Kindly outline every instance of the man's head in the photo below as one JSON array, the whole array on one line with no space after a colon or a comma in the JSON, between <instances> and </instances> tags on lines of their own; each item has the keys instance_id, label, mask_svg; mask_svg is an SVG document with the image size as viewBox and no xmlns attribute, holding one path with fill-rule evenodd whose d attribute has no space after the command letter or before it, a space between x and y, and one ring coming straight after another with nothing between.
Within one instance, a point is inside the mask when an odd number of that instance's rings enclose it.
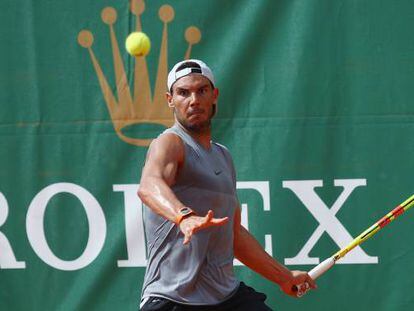
<instances>
[{"instance_id":1,"label":"man's head","mask_svg":"<svg viewBox=\"0 0 414 311\"><path fill-rule=\"evenodd\" d=\"M214 77L212 72L208 66L201 61L192 59L177 63L170 72L168 76L168 91L166 95L169 106L174 108L174 114L177 121L188 130L197 133L201 133L210 129L211 120L215 113L218 94L218 90L214 85Z\"/></svg>"}]
</instances>

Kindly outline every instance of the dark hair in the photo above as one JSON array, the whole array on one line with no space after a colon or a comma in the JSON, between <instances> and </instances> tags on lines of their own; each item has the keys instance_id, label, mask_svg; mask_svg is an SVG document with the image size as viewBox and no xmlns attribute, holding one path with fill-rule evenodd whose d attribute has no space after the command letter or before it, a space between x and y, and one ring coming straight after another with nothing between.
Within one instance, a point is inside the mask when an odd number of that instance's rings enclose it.
<instances>
[{"instance_id":1,"label":"dark hair","mask_svg":"<svg viewBox=\"0 0 414 311\"><path fill-rule=\"evenodd\" d=\"M198 63L190 61L186 62L185 62L178 67L175 72L177 72L183 69L188 68L196 68L201 69L200 65Z\"/></svg>"}]
</instances>

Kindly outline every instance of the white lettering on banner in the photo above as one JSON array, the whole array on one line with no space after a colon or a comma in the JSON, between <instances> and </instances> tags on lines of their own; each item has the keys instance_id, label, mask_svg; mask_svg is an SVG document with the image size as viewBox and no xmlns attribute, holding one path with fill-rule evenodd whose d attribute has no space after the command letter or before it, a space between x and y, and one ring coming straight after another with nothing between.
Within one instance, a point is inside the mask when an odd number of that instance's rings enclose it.
<instances>
[{"instance_id":1,"label":"white lettering on banner","mask_svg":"<svg viewBox=\"0 0 414 311\"><path fill-rule=\"evenodd\" d=\"M362 186L366 186L366 179L335 179L333 185L345 188L330 209L326 205L314 191L315 187L323 187L323 180L305 180L283 181L283 188L287 188L293 191L293 192L305 206L308 210L319 223L319 225L305 244L296 256L292 258L285 258L285 264L292 265L319 264L320 260L318 257L310 257L309 254L312 249L325 231L341 249L354 239L353 238L339 220L335 216L355 188ZM360 246L358 246L345 257L341 259L338 263L343 264L374 264L378 263L378 257L367 255Z\"/></svg>"},{"instance_id":2,"label":"white lettering on banner","mask_svg":"<svg viewBox=\"0 0 414 311\"><path fill-rule=\"evenodd\" d=\"M249 189L257 191L260 195L263 201L263 207L264 211L270 211L270 189L268 181L246 181L244 182L237 182L236 187L238 189ZM241 224L248 230L248 204L241 204ZM272 256L272 238L270 234L265 234L265 248L266 252ZM238 259L234 259L233 263L237 266L241 266L243 265Z\"/></svg>"},{"instance_id":3,"label":"white lettering on banner","mask_svg":"<svg viewBox=\"0 0 414 311\"><path fill-rule=\"evenodd\" d=\"M12 249L10 243L5 235L0 231L0 269L24 269L26 266L24 261L17 261ZM6 222L8 215L8 209L9 211L8 202L4 196L0 191L0 227Z\"/></svg>"},{"instance_id":4,"label":"white lettering on banner","mask_svg":"<svg viewBox=\"0 0 414 311\"><path fill-rule=\"evenodd\" d=\"M267 181L246 181L244 182L237 182L236 184L236 188L239 189L249 189L256 190L261 196L263 200L263 207L264 211L270 211L270 191L269 182Z\"/></svg>"},{"instance_id":5,"label":"white lettering on banner","mask_svg":"<svg viewBox=\"0 0 414 311\"><path fill-rule=\"evenodd\" d=\"M106 220L101 206L92 194L80 186L72 183L57 183L48 186L41 190L33 199L28 208L26 219L26 229L29 242L35 253L48 265L56 269L70 271L82 269L94 261L102 250L106 237ZM315 188L324 186L322 180L307 180L283 181L283 187L291 190L299 199L319 224L297 255L291 258L285 258L285 264L290 265L318 264L321 260L317 257L310 257L310 253L325 231L341 249L350 242L353 238L336 216L338 212L352 193L357 187L366 186L366 179L336 179L333 184L337 187L343 187L343 190L330 209L315 192ZM87 245L80 256L74 260L66 261L59 258L53 253L49 246L45 235L44 224L45 212L50 200L55 196L64 193L68 193L79 199L86 213L89 229ZM137 195L138 184L116 184L112 186L114 192L121 192L123 196L127 258L116 262L119 267L145 267L147 263L144 229L142 215L143 205ZM17 261L10 243L4 232L0 232L0 269L24 269L26 265L25 261ZM253 190L257 192L263 201L263 211L270 211L270 187L268 181L246 181L237 183L237 190ZM378 257L367 255L359 245L338 263L358 264L365 263L378 263ZM0 191L0 229L5 223L9 214L9 205L4 195ZM249 229L248 204L243 202L241 206L241 221L243 226ZM264 240L265 250L272 256L272 234L264 234ZM234 265L242 265L239 261L235 260Z\"/></svg>"},{"instance_id":6,"label":"white lettering on banner","mask_svg":"<svg viewBox=\"0 0 414 311\"><path fill-rule=\"evenodd\" d=\"M104 244L106 235L106 222L104 214L100 205L93 195L83 188L75 184L69 183L55 183L41 190L33 199L29 206L26 221L26 228L29 241L36 254L47 264L57 269L70 271L82 269L91 263L99 254ZM44 230L44 218L47 205L51 198L61 193L68 193L73 195L79 199L85 210L89 227L89 234L87 244L81 256L74 260L70 261L64 261L54 255L47 243Z\"/></svg>"},{"instance_id":7,"label":"white lettering on banner","mask_svg":"<svg viewBox=\"0 0 414 311\"><path fill-rule=\"evenodd\" d=\"M145 267L147 262L146 257L145 239L143 226L142 211L142 203L137 194L138 184L119 184L117 185L113 185L113 190L116 192L123 192L125 209L125 221L126 239L128 258L127 260L118 260L118 267Z\"/></svg>"}]
</instances>

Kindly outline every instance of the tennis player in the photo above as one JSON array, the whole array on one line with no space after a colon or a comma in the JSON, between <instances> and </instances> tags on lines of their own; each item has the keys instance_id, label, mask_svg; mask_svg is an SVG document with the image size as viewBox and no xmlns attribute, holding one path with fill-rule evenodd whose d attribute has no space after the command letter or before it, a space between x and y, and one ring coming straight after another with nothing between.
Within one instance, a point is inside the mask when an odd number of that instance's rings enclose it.
<instances>
[{"instance_id":1,"label":"tennis player","mask_svg":"<svg viewBox=\"0 0 414 311\"><path fill-rule=\"evenodd\" d=\"M150 146L142 173L138 194L144 204L144 222L149 257L142 292L140 308L144 311L155 310L212 310L216 311L271 310L265 303L266 296L241 282L235 276L233 269L233 259L237 258L248 267L279 286L286 294L296 297L293 286L307 282L311 288L315 288L315 283L306 272L291 271L267 254L258 242L241 224L241 214L236 192L236 175L231 156L225 147L211 140L211 120L215 114L219 92L215 85L213 73L205 63L199 60L187 60L176 64L168 74L168 91L166 95L168 104L174 110L175 124L160 135Z\"/></svg>"}]
</instances>

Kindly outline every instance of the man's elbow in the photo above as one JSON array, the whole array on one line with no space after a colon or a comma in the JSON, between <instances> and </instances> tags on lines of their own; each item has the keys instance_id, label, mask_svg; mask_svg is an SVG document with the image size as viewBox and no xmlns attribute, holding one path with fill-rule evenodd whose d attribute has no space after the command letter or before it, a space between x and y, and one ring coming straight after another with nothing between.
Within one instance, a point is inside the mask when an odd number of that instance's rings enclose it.
<instances>
[{"instance_id":1,"label":"man's elbow","mask_svg":"<svg viewBox=\"0 0 414 311\"><path fill-rule=\"evenodd\" d=\"M144 203L146 202L149 196L150 195L148 189L145 187L146 186L141 184L138 189L137 194L141 201Z\"/></svg>"}]
</instances>

